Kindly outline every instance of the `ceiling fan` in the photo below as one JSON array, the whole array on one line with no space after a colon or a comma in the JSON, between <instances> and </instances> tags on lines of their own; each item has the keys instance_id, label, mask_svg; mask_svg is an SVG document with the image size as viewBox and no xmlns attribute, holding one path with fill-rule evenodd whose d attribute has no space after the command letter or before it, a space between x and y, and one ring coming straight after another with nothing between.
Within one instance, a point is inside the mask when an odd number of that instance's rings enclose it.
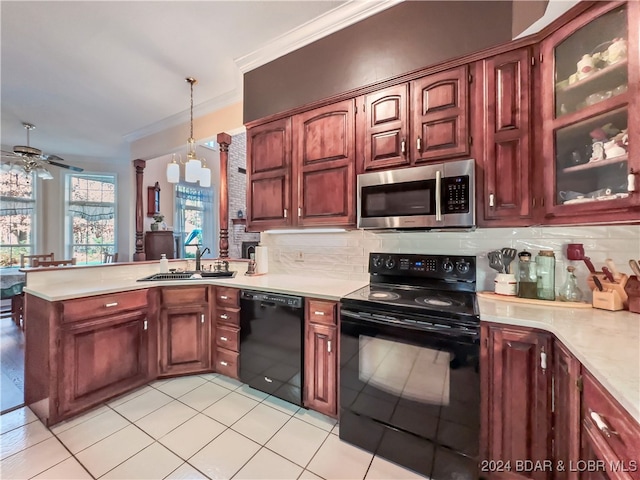
<instances>
[{"instance_id":1,"label":"ceiling fan","mask_svg":"<svg viewBox=\"0 0 640 480\"><path fill-rule=\"evenodd\" d=\"M84 170L81 168L61 163L59 163L65 161L60 156L44 154L41 150L30 146L29 136L31 130L35 129L34 124L22 123L27 133L27 146L22 145L14 146L12 152L2 151L2 171L13 173L18 173L23 172L27 174L34 172L43 180L53 179L53 177L46 167L47 164L79 172Z\"/></svg>"}]
</instances>

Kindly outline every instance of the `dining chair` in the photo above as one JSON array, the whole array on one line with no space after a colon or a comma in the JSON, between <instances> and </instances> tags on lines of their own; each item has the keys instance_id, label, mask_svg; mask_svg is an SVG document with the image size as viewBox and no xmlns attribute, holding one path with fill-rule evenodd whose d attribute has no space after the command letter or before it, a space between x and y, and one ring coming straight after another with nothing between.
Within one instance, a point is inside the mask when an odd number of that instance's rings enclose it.
<instances>
[{"instance_id":1,"label":"dining chair","mask_svg":"<svg viewBox=\"0 0 640 480\"><path fill-rule=\"evenodd\" d=\"M112 253L105 252L104 254L103 263L116 263L118 260L118 252Z\"/></svg>"},{"instance_id":2,"label":"dining chair","mask_svg":"<svg viewBox=\"0 0 640 480\"><path fill-rule=\"evenodd\" d=\"M60 260L42 261L35 260L33 267L54 267L61 266L76 265L76 258Z\"/></svg>"},{"instance_id":3,"label":"dining chair","mask_svg":"<svg viewBox=\"0 0 640 480\"><path fill-rule=\"evenodd\" d=\"M40 254L28 255L20 254L20 267L23 268L28 265L28 266L32 267L36 261L54 261L54 254L53 252L49 254Z\"/></svg>"}]
</instances>

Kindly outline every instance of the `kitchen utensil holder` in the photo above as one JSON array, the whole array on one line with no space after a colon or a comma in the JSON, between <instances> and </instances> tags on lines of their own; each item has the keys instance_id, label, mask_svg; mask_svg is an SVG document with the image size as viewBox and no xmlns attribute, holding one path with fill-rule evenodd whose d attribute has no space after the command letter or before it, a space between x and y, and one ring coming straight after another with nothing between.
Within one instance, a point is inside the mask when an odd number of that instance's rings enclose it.
<instances>
[{"instance_id":1,"label":"kitchen utensil holder","mask_svg":"<svg viewBox=\"0 0 640 480\"><path fill-rule=\"evenodd\" d=\"M625 287L629 279L628 275L622 273L618 282L609 282L603 272L594 273L600 281L603 287L602 293L597 289L591 275L587 278L587 282L593 293L593 307L608 310L620 310L628 308L628 296L625 290ZM618 302L620 305L618 309Z\"/></svg>"},{"instance_id":2,"label":"kitchen utensil holder","mask_svg":"<svg viewBox=\"0 0 640 480\"><path fill-rule=\"evenodd\" d=\"M512 296L516 296L517 287L517 283L516 278L514 274L499 273L496 277L494 281L495 287L495 293L501 295Z\"/></svg>"},{"instance_id":3,"label":"kitchen utensil holder","mask_svg":"<svg viewBox=\"0 0 640 480\"><path fill-rule=\"evenodd\" d=\"M634 275L630 276L625 286L625 292L628 296L628 308L630 312L636 313L640 313L640 279Z\"/></svg>"}]
</instances>

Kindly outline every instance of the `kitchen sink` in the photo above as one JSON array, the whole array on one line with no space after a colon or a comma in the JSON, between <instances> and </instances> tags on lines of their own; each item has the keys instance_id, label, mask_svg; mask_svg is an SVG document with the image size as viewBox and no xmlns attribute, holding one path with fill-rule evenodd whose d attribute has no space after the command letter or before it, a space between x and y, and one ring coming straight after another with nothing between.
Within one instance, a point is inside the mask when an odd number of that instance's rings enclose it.
<instances>
[{"instance_id":1,"label":"kitchen sink","mask_svg":"<svg viewBox=\"0 0 640 480\"><path fill-rule=\"evenodd\" d=\"M205 278L231 278L235 277L236 271L203 271L199 272L193 271L187 271L185 272L158 273L136 280L139 281L164 281L187 280L195 280Z\"/></svg>"}]
</instances>

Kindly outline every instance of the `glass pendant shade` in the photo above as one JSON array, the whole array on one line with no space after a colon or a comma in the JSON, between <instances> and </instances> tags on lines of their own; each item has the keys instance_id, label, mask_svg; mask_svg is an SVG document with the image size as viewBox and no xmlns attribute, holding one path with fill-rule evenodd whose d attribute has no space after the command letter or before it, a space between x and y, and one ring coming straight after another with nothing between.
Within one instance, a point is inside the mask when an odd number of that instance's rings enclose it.
<instances>
[{"instance_id":1,"label":"glass pendant shade","mask_svg":"<svg viewBox=\"0 0 640 480\"><path fill-rule=\"evenodd\" d=\"M202 167L201 162L197 159L190 159L185 166L185 181L193 183L198 181L200 178L200 174Z\"/></svg>"},{"instance_id":2,"label":"glass pendant shade","mask_svg":"<svg viewBox=\"0 0 640 480\"><path fill-rule=\"evenodd\" d=\"M205 166L201 168L200 173L200 179L199 179L201 188L202 187L210 187L211 185L211 169L210 169Z\"/></svg>"},{"instance_id":3,"label":"glass pendant shade","mask_svg":"<svg viewBox=\"0 0 640 480\"><path fill-rule=\"evenodd\" d=\"M174 161L174 162L168 164L166 173L167 177L167 182L170 183L174 183L174 184L179 182L180 171L179 164Z\"/></svg>"}]
</instances>

